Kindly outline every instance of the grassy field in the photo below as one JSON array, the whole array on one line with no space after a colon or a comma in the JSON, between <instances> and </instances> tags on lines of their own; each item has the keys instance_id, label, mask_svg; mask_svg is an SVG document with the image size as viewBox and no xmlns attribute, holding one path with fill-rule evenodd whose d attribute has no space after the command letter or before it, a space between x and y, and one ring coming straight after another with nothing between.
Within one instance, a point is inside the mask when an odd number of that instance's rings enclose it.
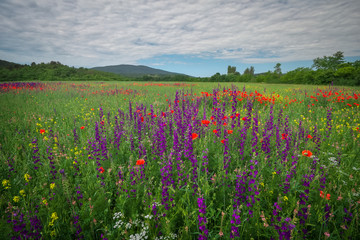
<instances>
[{"instance_id":1,"label":"grassy field","mask_svg":"<svg viewBox=\"0 0 360 240\"><path fill-rule=\"evenodd\" d=\"M250 84L108 82L25 82L23 83L0 83L0 156L1 162L0 239L249 239L356 239L360 237L359 219L360 189L360 88L324 86Z\"/></svg>"}]
</instances>

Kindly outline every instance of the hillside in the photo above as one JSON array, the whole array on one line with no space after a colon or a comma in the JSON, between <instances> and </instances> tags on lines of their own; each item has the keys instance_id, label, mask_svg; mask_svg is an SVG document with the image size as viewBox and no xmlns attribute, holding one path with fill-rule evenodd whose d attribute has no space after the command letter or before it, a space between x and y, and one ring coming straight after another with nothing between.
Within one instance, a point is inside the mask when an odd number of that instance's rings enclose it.
<instances>
[{"instance_id":1,"label":"hillside","mask_svg":"<svg viewBox=\"0 0 360 240\"><path fill-rule=\"evenodd\" d=\"M160 69L157 69L141 65L135 66L137 65L130 65L123 64L119 65L107 66L99 67L90 68L92 69L100 71L113 73L121 75L128 77L140 77L148 75L159 76L184 75L185 74L183 74L165 71Z\"/></svg>"}]
</instances>

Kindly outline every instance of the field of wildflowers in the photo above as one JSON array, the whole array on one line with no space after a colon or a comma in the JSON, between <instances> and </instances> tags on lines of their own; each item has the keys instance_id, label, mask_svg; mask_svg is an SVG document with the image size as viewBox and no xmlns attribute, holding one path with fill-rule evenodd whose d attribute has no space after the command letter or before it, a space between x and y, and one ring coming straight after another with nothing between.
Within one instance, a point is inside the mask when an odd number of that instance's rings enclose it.
<instances>
[{"instance_id":1,"label":"field of wildflowers","mask_svg":"<svg viewBox=\"0 0 360 240\"><path fill-rule=\"evenodd\" d=\"M143 83L81 82L73 83L51 82L0 83L0 177L1 239L238 239L358 239L360 235L359 219L360 189L360 88L320 87L293 85L228 84L220 86L214 83Z\"/></svg>"}]
</instances>

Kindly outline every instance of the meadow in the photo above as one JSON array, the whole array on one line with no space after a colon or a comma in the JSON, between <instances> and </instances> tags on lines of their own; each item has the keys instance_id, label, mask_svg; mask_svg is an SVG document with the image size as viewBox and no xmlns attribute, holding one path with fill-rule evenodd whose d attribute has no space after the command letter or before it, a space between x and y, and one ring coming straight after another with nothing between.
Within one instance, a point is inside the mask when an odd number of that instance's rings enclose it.
<instances>
[{"instance_id":1,"label":"meadow","mask_svg":"<svg viewBox=\"0 0 360 240\"><path fill-rule=\"evenodd\" d=\"M219 84L214 83L78 82L14 82L0 84L0 192L0 239L231 239L358 239L360 235L359 219L360 189L360 87L355 87L257 84L253 83Z\"/></svg>"}]
</instances>

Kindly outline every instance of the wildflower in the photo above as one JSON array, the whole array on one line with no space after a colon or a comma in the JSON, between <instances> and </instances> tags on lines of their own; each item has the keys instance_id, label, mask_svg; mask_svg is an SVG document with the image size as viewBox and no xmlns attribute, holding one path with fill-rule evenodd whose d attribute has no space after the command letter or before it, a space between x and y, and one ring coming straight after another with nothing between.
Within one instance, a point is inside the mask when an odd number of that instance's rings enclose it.
<instances>
[{"instance_id":1,"label":"wildflower","mask_svg":"<svg viewBox=\"0 0 360 240\"><path fill-rule=\"evenodd\" d=\"M309 134L307 137L308 139L312 139L313 137Z\"/></svg>"},{"instance_id":2,"label":"wildflower","mask_svg":"<svg viewBox=\"0 0 360 240\"><path fill-rule=\"evenodd\" d=\"M84 129L85 127L86 126L82 126L81 128L80 126L80 129Z\"/></svg>"},{"instance_id":3,"label":"wildflower","mask_svg":"<svg viewBox=\"0 0 360 240\"><path fill-rule=\"evenodd\" d=\"M323 198L324 198L324 195L323 191L320 191L320 197Z\"/></svg>"},{"instance_id":4,"label":"wildflower","mask_svg":"<svg viewBox=\"0 0 360 240\"><path fill-rule=\"evenodd\" d=\"M55 183L51 183L50 186L51 191L53 188L54 190L55 184Z\"/></svg>"},{"instance_id":5,"label":"wildflower","mask_svg":"<svg viewBox=\"0 0 360 240\"><path fill-rule=\"evenodd\" d=\"M228 135L229 134L232 134L233 132L233 130L227 130Z\"/></svg>"},{"instance_id":6,"label":"wildflower","mask_svg":"<svg viewBox=\"0 0 360 240\"><path fill-rule=\"evenodd\" d=\"M209 120L204 120L200 121L203 122L201 123L207 126L211 123L210 122Z\"/></svg>"},{"instance_id":7,"label":"wildflower","mask_svg":"<svg viewBox=\"0 0 360 240\"><path fill-rule=\"evenodd\" d=\"M302 150L302 155L307 157L311 157L312 156L312 152L308 150L304 150L303 152Z\"/></svg>"},{"instance_id":8,"label":"wildflower","mask_svg":"<svg viewBox=\"0 0 360 240\"><path fill-rule=\"evenodd\" d=\"M25 191L26 190L20 190L19 192L22 197L25 197L26 196Z\"/></svg>"},{"instance_id":9,"label":"wildflower","mask_svg":"<svg viewBox=\"0 0 360 240\"><path fill-rule=\"evenodd\" d=\"M213 133L217 134L215 133L219 132L215 129L213 131Z\"/></svg>"},{"instance_id":10,"label":"wildflower","mask_svg":"<svg viewBox=\"0 0 360 240\"><path fill-rule=\"evenodd\" d=\"M20 198L19 196L15 196L13 199L14 202L19 202Z\"/></svg>"},{"instance_id":11,"label":"wildflower","mask_svg":"<svg viewBox=\"0 0 360 240\"><path fill-rule=\"evenodd\" d=\"M31 177L30 175L26 173L24 176L25 181L28 182L30 182L28 181L32 178Z\"/></svg>"},{"instance_id":12,"label":"wildflower","mask_svg":"<svg viewBox=\"0 0 360 240\"><path fill-rule=\"evenodd\" d=\"M10 181L5 179L2 181L2 184L5 189L9 189L10 187Z\"/></svg>"},{"instance_id":13,"label":"wildflower","mask_svg":"<svg viewBox=\"0 0 360 240\"><path fill-rule=\"evenodd\" d=\"M51 216L51 219L54 220L54 221L58 219L57 213L55 212L53 212Z\"/></svg>"},{"instance_id":14,"label":"wildflower","mask_svg":"<svg viewBox=\"0 0 360 240\"><path fill-rule=\"evenodd\" d=\"M286 196L283 197L284 202L288 201L288 197Z\"/></svg>"},{"instance_id":15,"label":"wildflower","mask_svg":"<svg viewBox=\"0 0 360 240\"><path fill-rule=\"evenodd\" d=\"M40 134L44 134L45 132L45 130L44 129L40 129Z\"/></svg>"},{"instance_id":16,"label":"wildflower","mask_svg":"<svg viewBox=\"0 0 360 240\"><path fill-rule=\"evenodd\" d=\"M103 167L100 167L99 170L100 173L103 173L105 171Z\"/></svg>"},{"instance_id":17,"label":"wildflower","mask_svg":"<svg viewBox=\"0 0 360 240\"><path fill-rule=\"evenodd\" d=\"M245 121L248 119L245 117L243 117L242 120Z\"/></svg>"},{"instance_id":18,"label":"wildflower","mask_svg":"<svg viewBox=\"0 0 360 240\"><path fill-rule=\"evenodd\" d=\"M198 138L198 134L196 133L192 133L192 140L196 140L194 139Z\"/></svg>"},{"instance_id":19,"label":"wildflower","mask_svg":"<svg viewBox=\"0 0 360 240\"><path fill-rule=\"evenodd\" d=\"M138 161L137 159L136 165L142 165L146 162L145 161L144 159L139 159Z\"/></svg>"},{"instance_id":20,"label":"wildflower","mask_svg":"<svg viewBox=\"0 0 360 240\"><path fill-rule=\"evenodd\" d=\"M341 196L338 196L337 200L339 201L343 199L344 198L340 195Z\"/></svg>"},{"instance_id":21,"label":"wildflower","mask_svg":"<svg viewBox=\"0 0 360 240\"><path fill-rule=\"evenodd\" d=\"M325 239L326 239L330 237L330 233L326 232L323 234L325 235Z\"/></svg>"},{"instance_id":22,"label":"wildflower","mask_svg":"<svg viewBox=\"0 0 360 240\"><path fill-rule=\"evenodd\" d=\"M326 196L327 201L328 200L330 200L330 196L332 195L328 194Z\"/></svg>"},{"instance_id":23,"label":"wildflower","mask_svg":"<svg viewBox=\"0 0 360 240\"><path fill-rule=\"evenodd\" d=\"M286 139L288 135L289 134L282 134L282 139Z\"/></svg>"},{"instance_id":24,"label":"wildflower","mask_svg":"<svg viewBox=\"0 0 360 240\"><path fill-rule=\"evenodd\" d=\"M48 204L46 199L44 198L43 197L42 203L47 206Z\"/></svg>"},{"instance_id":25,"label":"wildflower","mask_svg":"<svg viewBox=\"0 0 360 240\"><path fill-rule=\"evenodd\" d=\"M220 141L222 142L220 143L223 143L224 144L226 140L224 139Z\"/></svg>"}]
</instances>

